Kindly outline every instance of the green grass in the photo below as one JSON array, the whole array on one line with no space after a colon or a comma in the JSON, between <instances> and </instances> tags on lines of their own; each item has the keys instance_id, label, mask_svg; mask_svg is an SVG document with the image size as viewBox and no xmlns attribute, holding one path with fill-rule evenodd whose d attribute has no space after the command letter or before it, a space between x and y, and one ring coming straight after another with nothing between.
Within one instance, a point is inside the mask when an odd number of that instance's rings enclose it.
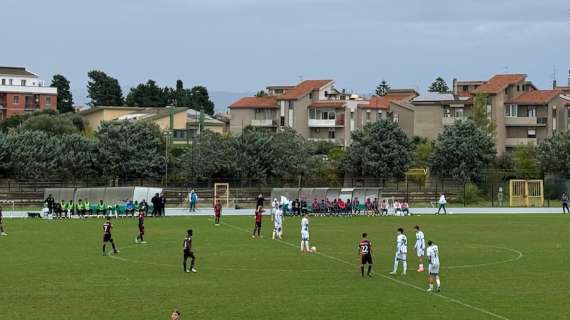
<instances>
[{"instance_id":1,"label":"green grass","mask_svg":"<svg viewBox=\"0 0 570 320\"><path fill-rule=\"evenodd\" d=\"M508 319L568 319L568 293L570 238L567 227L570 217L561 215L453 216L326 218L311 218L311 244L318 247L318 254L304 255L298 249L299 221L296 217L285 220L286 243L270 240L270 219L264 221L264 240L251 240L249 232L253 224L251 217L223 217L223 226L217 227L206 217L146 219L148 245L133 245L137 231L136 219L114 220L114 237L121 251L118 258L104 257L100 253L102 220L47 221L23 219L5 220L9 236L0 238L0 319L167 319L170 309L179 308L185 319L498 319L483 309ZM426 275L414 272L417 266L412 247L414 239L412 228L415 223L422 225L428 239L432 239L439 244L442 267L442 296L423 292L427 285ZM388 276L393 260L395 229L401 226L407 230L409 241L409 276ZM362 280L359 273L356 247L359 236L365 230L374 244L376 277ZM182 273L181 247L185 229L194 228L198 274ZM525 255L517 261L496 264L492 263L518 258L517 252L503 248L517 249ZM456 301L479 309L475 310ZM488 266L468 267L481 264Z\"/></svg>"}]
</instances>

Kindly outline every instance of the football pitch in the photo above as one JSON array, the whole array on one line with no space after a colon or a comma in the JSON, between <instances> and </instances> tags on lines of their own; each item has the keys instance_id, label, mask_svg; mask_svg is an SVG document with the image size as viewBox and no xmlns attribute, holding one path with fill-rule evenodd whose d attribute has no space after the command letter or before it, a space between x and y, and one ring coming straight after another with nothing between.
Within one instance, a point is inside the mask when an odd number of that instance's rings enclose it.
<instances>
[{"instance_id":1,"label":"football pitch","mask_svg":"<svg viewBox=\"0 0 570 320\"><path fill-rule=\"evenodd\" d=\"M284 241L271 240L272 223L267 216L263 223L263 239L251 239L254 217L222 217L222 226L215 227L208 217L146 218L146 244L133 243L138 231L136 219L113 219L113 236L121 253L115 256L101 256L102 219L60 221L56 220L12 219L5 220L8 236L0 238L0 319L166 319L173 308L181 309L183 319L512 319L568 319L570 246L569 215L456 215L450 216L377 217L312 217L310 221L311 246L317 246L317 254L301 254L299 248L300 218L286 217L284 223ZM416 272L417 262L413 247L415 236L412 228L416 223L421 226L428 240L434 240L440 247L442 293L426 293L428 275ZM403 226L408 237L408 276L388 275L393 266L396 230ZM367 232L374 245L374 278L361 278L357 245L362 232ZM194 229L194 249L197 259L197 273L184 273L181 266L182 244L187 228Z\"/></svg>"}]
</instances>

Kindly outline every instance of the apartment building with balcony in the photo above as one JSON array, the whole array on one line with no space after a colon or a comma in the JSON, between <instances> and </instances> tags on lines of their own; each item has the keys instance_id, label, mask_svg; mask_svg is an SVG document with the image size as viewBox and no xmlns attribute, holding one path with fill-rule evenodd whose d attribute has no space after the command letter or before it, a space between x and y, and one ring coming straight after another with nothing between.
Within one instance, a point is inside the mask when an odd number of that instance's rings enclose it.
<instances>
[{"instance_id":1,"label":"apartment building with balcony","mask_svg":"<svg viewBox=\"0 0 570 320\"><path fill-rule=\"evenodd\" d=\"M482 93L487 96L486 107L488 115L496 124L495 135L495 143L499 154L509 151L521 144L534 143L551 136L555 131L564 131L568 129L569 115L568 108L570 97L564 96L559 88L548 90L540 90L527 80L525 74L499 74L486 81L453 81L453 92L443 94L429 93L418 96L412 102L414 109L414 129L413 134L431 139L436 139L438 134L443 131L443 127L459 120L467 118L471 113L475 96Z\"/></svg>"},{"instance_id":2,"label":"apartment building with balcony","mask_svg":"<svg viewBox=\"0 0 570 320\"><path fill-rule=\"evenodd\" d=\"M344 90L336 90L333 80L306 80L294 86L269 86L266 91L268 95L261 97L243 97L229 106L231 116L230 125L230 133L239 134L245 127L250 126L272 130L288 127L295 130L308 140L332 142L342 146L347 146L351 144L351 133L371 122L381 119L393 118L398 121L399 114L390 110L390 102L395 101L409 101L418 94L412 89L389 90L386 96L380 97L374 96L368 100L362 98L355 94L348 93Z\"/></svg>"},{"instance_id":3,"label":"apartment building with balcony","mask_svg":"<svg viewBox=\"0 0 570 320\"><path fill-rule=\"evenodd\" d=\"M14 115L20 115L26 113L44 109L56 109L57 105L57 89L44 86L44 82L40 80L38 75L29 71L22 67L6 67L0 66L0 120L6 119Z\"/></svg>"}]
</instances>

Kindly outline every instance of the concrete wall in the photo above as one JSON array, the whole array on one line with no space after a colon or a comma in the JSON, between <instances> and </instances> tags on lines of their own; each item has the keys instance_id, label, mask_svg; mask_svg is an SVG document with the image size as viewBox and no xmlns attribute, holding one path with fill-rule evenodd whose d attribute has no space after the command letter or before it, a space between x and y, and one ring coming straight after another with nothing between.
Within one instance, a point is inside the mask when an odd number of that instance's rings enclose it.
<instances>
[{"instance_id":1,"label":"concrete wall","mask_svg":"<svg viewBox=\"0 0 570 320\"><path fill-rule=\"evenodd\" d=\"M254 119L255 113L255 109L251 108L233 108L229 110L231 115L230 126L230 133L236 135L240 133L242 129L251 124L251 120Z\"/></svg>"},{"instance_id":2,"label":"concrete wall","mask_svg":"<svg viewBox=\"0 0 570 320\"><path fill-rule=\"evenodd\" d=\"M443 126L442 122L443 116L443 110L442 106L438 104L428 105L415 106L414 129L415 135L433 140L437 139L438 134L443 131Z\"/></svg>"},{"instance_id":3,"label":"concrete wall","mask_svg":"<svg viewBox=\"0 0 570 320\"><path fill-rule=\"evenodd\" d=\"M186 129L186 125L188 117L186 112L179 112L174 114L173 119L173 128L170 128L170 116L168 115L159 119L155 120L154 123L158 125L161 129L161 130L178 129Z\"/></svg>"},{"instance_id":4,"label":"concrete wall","mask_svg":"<svg viewBox=\"0 0 570 320\"><path fill-rule=\"evenodd\" d=\"M308 116L308 107L312 104L313 100L317 99L318 95L317 91L313 91L313 99L310 98L308 94L305 96L294 101L293 116L293 128L300 134L304 137L309 137ZM289 123L287 118L286 123ZM289 114L288 110L286 113Z\"/></svg>"},{"instance_id":5,"label":"concrete wall","mask_svg":"<svg viewBox=\"0 0 570 320\"><path fill-rule=\"evenodd\" d=\"M408 137L413 137L415 134L414 127L415 117L414 113L414 109L407 108L394 103L390 103L390 110L393 114L393 119L395 119L397 114L398 122L396 123L401 127Z\"/></svg>"}]
</instances>

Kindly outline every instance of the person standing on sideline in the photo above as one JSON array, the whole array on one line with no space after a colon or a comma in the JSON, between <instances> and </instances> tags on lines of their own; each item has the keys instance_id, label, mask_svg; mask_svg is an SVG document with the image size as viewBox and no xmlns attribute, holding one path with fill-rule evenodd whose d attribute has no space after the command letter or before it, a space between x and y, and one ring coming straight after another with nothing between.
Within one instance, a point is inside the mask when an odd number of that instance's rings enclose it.
<instances>
[{"instance_id":1,"label":"person standing on sideline","mask_svg":"<svg viewBox=\"0 0 570 320\"><path fill-rule=\"evenodd\" d=\"M570 210L568 206L569 198L568 194L565 192L563 192L562 195L561 199L562 201L563 214L567 214L566 213L567 210L570 215Z\"/></svg>"},{"instance_id":2,"label":"person standing on sideline","mask_svg":"<svg viewBox=\"0 0 570 320\"><path fill-rule=\"evenodd\" d=\"M164 197L164 193L161 193L160 196L159 200L160 204L160 208L159 215L161 216L165 216L165 211L166 203L167 201L165 195Z\"/></svg>"},{"instance_id":3,"label":"person standing on sideline","mask_svg":"<svg viewBox=\"0 0 570 320\"><path fill-rule=\"evenodd\" d=\"M183 266L184 272L188 272L187 273L191 272L195 273L197 272L195 268L195 261L196 259L193 251L192 244L192 239L193 233L192 229L189 229L183 243ZM187 267L187 259L190 258L191 260L191 265L189 270Z\"/></svg>"},{"instance_id":4,"label":"person standing on sideline","mask_svg":"<svg viewBox=\"0 0 570 320\"><path fill-rule=\"evenodd\" d=\"M255 224L254 229L252 234L252 238L256 238L256 232L258 238L261 238L261 233L260 235L262 224L262 215L263 211L262 206L258 206L255 212Z\"/></svg>"},{"instance_id":5,"label":"person standing on sideline","mask_svg":"<svg viewBox=\"0 0 570 320\"><path fill-rule=\"evenodd\" d=\"M7 236L7 232L6 234L3 224L2 207L0 207L0 236Z\"/></svg>"},{"instance_id":6,"label":"person standing on sideline","mask_svg":"<svg viewBox=\"0 0 570 320\"><path fill-rule=\"evenodd\" d=\"M153 204L152 216L155 217L159 214L160 204L159 194L157 192L154 197L151 200L152 206Z\"/></svg>"},{"instance_id":7,"label":"person standing on sideline","mask_svg":"<svg viewBox=\"0 0 570 320\"><path fill-rule=\"evenodd\" d=\"M195 212L198 199L197 193L196 193L194 189L192 189L188 196L189 202L189 212Z\"/></svg>"},{"instance_id":8,"label":"person standing on sideline","mask_svg":"<svg viewBox=\"0 0 570 320\"><path fill-rule=\"evenodd\" d=\"M446 206L447 200L446 202L445 194L442 193L438 201L438 210L436 214L440 214L441 209L443 209L445 215L446 213Z\"/></svg>"},{"instance_id":9,"label":"person standing on sideline","mask_svg":"<svg viewBox=\"0 0 570 320\"><path fill-rule=\"evenodd\" d=\"M427 289L428 293L433 291L433 285L434 279L437 286L436 290L440 293L441 287L439 275L440 264L439 257L438 247L432 240L428 241L427 255L429 262L429 288Z\"/></svg>"},{"instance_id":10,"label":"person standing on sideline","mask_svg":"<svg viewBox=\"0 0 570 320\"><path fill-rule=\"evenodd\" d=\"M47 208L49 209L49 214L53 216L54 210L55 199L53 198L52 194L49 194L47 198L46 198L44 202L47 204Z\"/></svg>"},{"instance_id":11,"label":"person standing on sideline","mask_svg":"<svg viewBox=\"0 0 570 320\"><path fill-rule=\"evenodd\" d=\"M222 211L222 207L221 203L219 199L216 199L216 201L214 205L215 223L215 226L219 226L220 222L221 213Z\"/></svg>"}]
</instances>

